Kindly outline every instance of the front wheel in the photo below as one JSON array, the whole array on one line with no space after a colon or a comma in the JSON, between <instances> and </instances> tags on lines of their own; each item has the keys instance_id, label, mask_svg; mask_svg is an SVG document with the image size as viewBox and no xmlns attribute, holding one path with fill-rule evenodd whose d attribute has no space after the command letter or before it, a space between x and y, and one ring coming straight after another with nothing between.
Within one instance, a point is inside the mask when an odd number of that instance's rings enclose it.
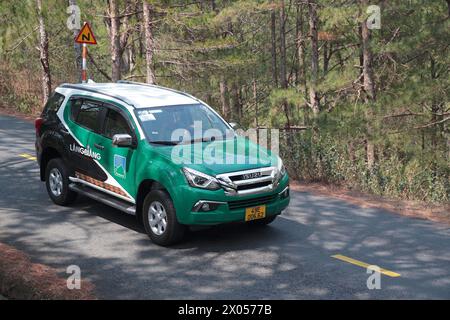
<instances>
[{"instance_id":1,"label":"front wheel","mask_svg":"<svg viewBox=\"0 0 450 320\"><path fill-rule=\"evenodd\" d=\"M152 241L157 244L163 246L168 246L177 242L181 241L187 228L179 223L176 217L176 212L172 201L168 193L162 190L152 190L146 197L144 201L142 214L144 229L145 227L146 232Z\"/></svg>"},{"instance_id":2,"label":"front wheel","mask_svg":"<svg viewBox=\"0 0 450 320\"><path fill-rule=\"evenodd\" d=\"M56 158L49 161L46 168L46 183L47 191L52 201L56 204L64 206L68 205L74 201L77 195L75 192L69 189L69 175L68 170L65 165L62 159Z\"/></svg>"}]
</instances>

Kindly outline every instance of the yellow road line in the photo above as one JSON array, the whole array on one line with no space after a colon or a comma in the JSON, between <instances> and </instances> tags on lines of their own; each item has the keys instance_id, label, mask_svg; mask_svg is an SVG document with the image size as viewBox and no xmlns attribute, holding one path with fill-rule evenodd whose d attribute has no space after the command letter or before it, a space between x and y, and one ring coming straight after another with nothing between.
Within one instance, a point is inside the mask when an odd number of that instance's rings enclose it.
<instances>
[{"instance_id":1,"label":"yellow road line","mask_svg":"<svg viewBox=\"0 0 450 320\"><path fill-rule=\"evenodd\" d=\"M20 154L19 156L25 158L29 160L36 161L37 159L36 157L26 153L22 153L24 154Z\"/></svg>"},{"instance_id":2,"label":"yellow road line","mask_svg":"<svg viewBox=\"0 0 450 320\"><path fill-rule=\"evenodd\" d=\"M371 265L364 262L360 261L359 261L343 255L337 254L338 255L333 255L332 257L361 267L366 268L370 266ZM381 268L380 269L380 273L392 277L399 277L402 276L398 273L388 270Z\"/></svg>"}]
</instances>

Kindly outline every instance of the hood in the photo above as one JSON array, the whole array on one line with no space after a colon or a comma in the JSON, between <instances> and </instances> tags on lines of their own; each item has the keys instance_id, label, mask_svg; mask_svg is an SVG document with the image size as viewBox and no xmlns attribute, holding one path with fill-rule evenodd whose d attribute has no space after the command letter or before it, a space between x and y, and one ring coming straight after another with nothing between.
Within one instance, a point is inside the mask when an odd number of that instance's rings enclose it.
<instances>
[{"instance_id":1,"label":"hood","mask_svg":"<svg viewBox=\"0 0 450 320\"><path fill-rule=\"evenodd\" d=\"M266 149L244 137L237 137L233 139L208 142L199 142L191 144L182 144L174 146L156 146L153 150L173 163L182 167L188 167L210 175L215 175L223 173L246 170L277 165L278 157Z\"/></svg>"}]
</instances>

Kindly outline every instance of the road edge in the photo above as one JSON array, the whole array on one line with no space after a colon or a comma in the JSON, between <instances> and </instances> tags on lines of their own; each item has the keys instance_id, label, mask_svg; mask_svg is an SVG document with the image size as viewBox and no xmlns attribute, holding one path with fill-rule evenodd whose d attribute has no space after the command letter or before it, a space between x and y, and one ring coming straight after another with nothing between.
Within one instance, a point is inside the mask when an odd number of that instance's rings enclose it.
<instances>
[{"instance_id":1,"label":"road edge","mask_svg":"<svg viewBox=\"0 0 450 320\"><path fill-rule=\"evenodd\" d=\"M94 287L90 282L81 279L81 289L68 290L67 286L67 280L58 276L57 270L51 267L41 264L33 263L25 253L5 244L0 243L0 297L4 297L7 300L95 300Z\"/></svg>"},{"instance_id":2,"label":"road edge","mask_svg":"<svg viewBox=\"0 0 450 320\"><path fill-rule=\"evenodd\" d=\"M341 186L337 186L320 183L304 183L297 181L291 181L290 186L291 190L301 192L306 192L314 195L330 197L339 200L356 205L362 208L370 208L381 209L388 212L406 217L419 219L428 220L450 226L450 204L431 204L419 201L392 199L385 197L374 195L352 190Z\"/></svg>"},{"instance_id":3,"label":"road edge","mask_svg":"<svg viewBox=\"0 0 450 320\"><path fill-rule=\"evenodd\" d=\"M0 104L0 115L15 117L15 118L29 122L34 122L34 120L40 115L29 114L25 114L13 109L5 107L4 106Z\"/></svg>"}]
</instances>

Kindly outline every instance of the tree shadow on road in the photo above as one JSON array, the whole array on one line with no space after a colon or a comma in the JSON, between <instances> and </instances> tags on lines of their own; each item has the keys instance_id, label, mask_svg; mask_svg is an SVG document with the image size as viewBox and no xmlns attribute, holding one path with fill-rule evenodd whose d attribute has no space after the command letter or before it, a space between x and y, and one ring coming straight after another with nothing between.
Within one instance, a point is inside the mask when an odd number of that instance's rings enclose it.
<instances>
[{"instance_id":1,"label":"tree shadow on road","mask_svg":"<svg viewBox=\"0 0 450 320\"><path fill-rule=\"evenodd\" d=\"M264 228L250 228L243 224L222 225L189 233L183 243L165 249L152 244L135 218L81 196L72 207L57 207L48 198L44 184L40 182L37 164L28 160L19 161L15 155L3 155L0 170L2 196L0 200L0 240L30 254L33 260L56 267L64 277L66 267L73 264L79 265L83 276L95 285L100 298L127 299L325 299L410 298L450 298L450 230L431 222L398 216L375 209L364 209L338 200L301 193L293 193L290 207L272 224ZM331 258L335 254L341 254L400 273L400 278L382 277L382 290L368 290L366 286L367 274L365 269ZM6 143L0 138L2 154L11 142ZM8 134L20 136L21 131ZM27 140L25 133L20 139Z\"/></svg>"}]
</instances>

